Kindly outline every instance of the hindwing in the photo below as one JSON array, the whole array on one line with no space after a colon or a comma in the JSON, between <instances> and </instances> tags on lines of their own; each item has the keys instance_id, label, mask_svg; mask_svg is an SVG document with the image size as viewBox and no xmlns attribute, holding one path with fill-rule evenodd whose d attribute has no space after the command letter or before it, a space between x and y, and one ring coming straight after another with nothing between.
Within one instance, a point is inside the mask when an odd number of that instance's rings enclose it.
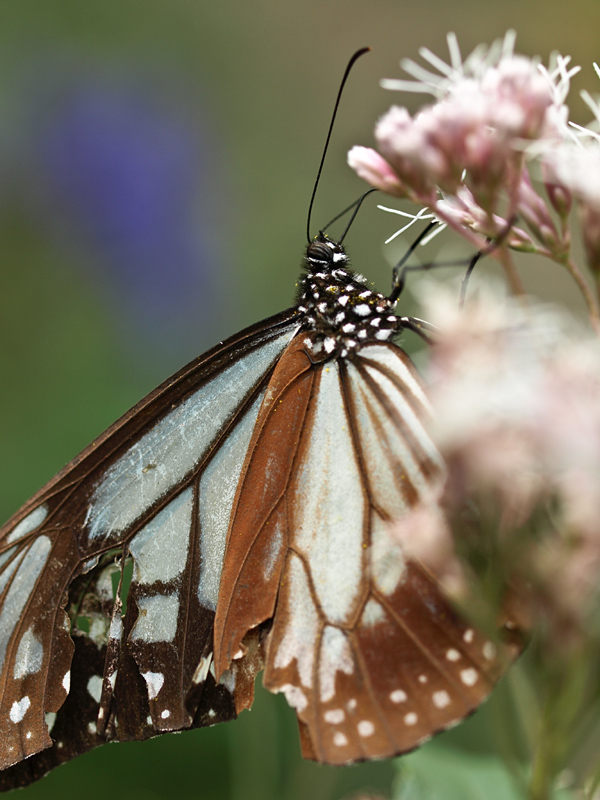
<instances>
[{"instance_id":1,"label":"hindwing","mask_svg":"<svg viewBox=\"0 0 600 800\"><path fill-rule=\"evenodd\" d=\"M457 615L433 577L414 561L407 559L388 527L417 504L436 502L445 476L443 463L425 428L430 411L422 386L407 355L393 344L367 344L350 357L315 364L310 356L315 349L310 336L296 336L277 365L258 418L232 515L215 624L215 656L217 677L244 653L246 632L262 628L266 643L265 688L283 693L298 715L304 756L335 765L394 755L411 749L431 734L460 720L483 700L502 669L494 646Z\"/></svg>"}]
</instances>

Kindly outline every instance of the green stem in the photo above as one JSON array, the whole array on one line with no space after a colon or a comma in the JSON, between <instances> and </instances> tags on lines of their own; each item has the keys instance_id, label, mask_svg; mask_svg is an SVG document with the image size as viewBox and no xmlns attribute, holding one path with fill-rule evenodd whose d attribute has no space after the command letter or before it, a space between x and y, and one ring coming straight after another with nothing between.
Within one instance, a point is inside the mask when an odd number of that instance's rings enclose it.
<instances>
[{"instance_id":1,"label":"green stem","mask_svg":"<svg viewBox=\"0 0 600 800\"><path fill-rule=\"evenodd\" d=\"M552 733L548 731L548 720L547 718L542 721L542 728L538 745L534 758L530 783L529 788L529 800L549 800L551 793L553 783L554 771L552 767L554 762L554 749L552 741Z\"/></svg>"},{"instance_id":2,"label":"green stem","mask_svg":"<svg viewBox=\"0 0 600 800\"><path fill-rule=\"evenodd\" d=\"M529 790L529 800L548 800L552 797L556 776L568 765L587 695L586 688L589 682L589 654L582 650L573 650L566 661L560 660L553 666L547 663L552 654L546 653L546 667L549 671L545 680L546 688L541 717L536 751L534 755Z\"/></svg>"}]
</instances>

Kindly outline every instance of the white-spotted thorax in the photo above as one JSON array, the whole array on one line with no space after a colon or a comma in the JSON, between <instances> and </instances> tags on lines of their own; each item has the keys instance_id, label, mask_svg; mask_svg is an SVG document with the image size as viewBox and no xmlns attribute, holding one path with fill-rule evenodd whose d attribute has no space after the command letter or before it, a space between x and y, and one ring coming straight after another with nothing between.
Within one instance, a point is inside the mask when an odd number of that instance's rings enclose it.
<instances>
[{"instance_id":1,"label":"white-spotted thorax","mask_svg":"<svg viewBox=\"0 0 600 800\"><path fill-rule=\"evenodd\" d=\"M366 279L351 269L349 259L342 245L320 233L308 246L305 261L306 273L300 277L297 308L303 318L303 327L312 333L305 343L311 355L318 361L334 357L344 358L357 351L363 345L390 341L403 325L393 311L395 303L383 295L368 288Z\"/></svg>"}]
</instances>

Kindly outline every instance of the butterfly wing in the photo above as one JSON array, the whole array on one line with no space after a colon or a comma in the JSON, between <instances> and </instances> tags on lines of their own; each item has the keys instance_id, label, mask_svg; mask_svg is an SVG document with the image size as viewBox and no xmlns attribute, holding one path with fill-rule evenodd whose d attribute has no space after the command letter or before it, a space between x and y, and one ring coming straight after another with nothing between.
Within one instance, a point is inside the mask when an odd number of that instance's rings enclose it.
<instances>
[{"instance_id":1,"label":"butterfly wing","mask_svg":"<svg viewBox=\"0 0 600 800\"><path fill-rule=\"evenodd\" d=\"M251 703L252 683L242 675L238 677L235 663L218 685L212 676L212 631L224 546L236 486L268 380L278 359L297 330L296 312L291 310L240 333L187 366L143 400L45 486L0 531L0 770L0 790L25 785L58 764L107 740L141 739L165 731L209 724L234 717L236 709ZM132 572L127 595L128 565ZM260 660L256 648L250 659Z\"/></svg>"},{"instance_id":2,"label":"butterfly wing","mask_svg":"<svg viewBox=\"0 0 600 800\"><path fill-rule=\"evenodd\" d=\"M419 502L433 502L444 479L444 466L424 427L430 408L407 354L392 344L369 344L352 357L312 365L310 337L300 335L289 345L273 376L255 430L232 518L215 624L216 675L243 656L245 633L260 626L268 630L264 684L272 692L283 692L299 716L304 756L335 765L394 755L411 749L431 734L454 723L474 709L489 692L500 668L493 645L457 616L434 579L416 563L405 558L400 545L389 533L388 524L402 517Z\"/></svg>"}]
</instances>

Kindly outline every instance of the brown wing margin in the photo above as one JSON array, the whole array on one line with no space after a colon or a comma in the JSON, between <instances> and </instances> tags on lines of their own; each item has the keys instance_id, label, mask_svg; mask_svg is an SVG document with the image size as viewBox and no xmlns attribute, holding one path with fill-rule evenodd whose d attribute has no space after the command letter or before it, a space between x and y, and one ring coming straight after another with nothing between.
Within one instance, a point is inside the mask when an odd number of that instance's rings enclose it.
<instances>
[{"instance_id":1,"label":"brown wing margin","mask_svg":"<svg viewBox=\"0 0 600 800\"><path fill-rule=\"evenodd\" d=\"M234 670L226 682L217 685L209 668L212 660L212 626L214 611L199 602L198 586L201 558L197 516L198 494L206 466L216 461L222 444L247 414L272 373L273 363L267 365L259 380L240 401L224 433L214 441L203 460L183 482L141 516L118 540L86 548L80 535L85 524L85 507L97 480L126 449L175 406L234 361L295 330L295 312L291 310L240 333L187 366L132 409L31 499L0 531L0 683L0 762L9 768L0 772L0 791L25 785L46 773L49 769L109 739L141 739L168 730L212 724L235 716L233 695L248 699L253 687ZM169 512L186 490L194 496L185 568L171 581L132 578L123 631L119 636L121 622L111 585L115 556L123 555L122 566L131 561L127 544L154 519ZM176 630L171 640L156 631L139 635L134 647L122 647L145 614L143 599L161 601L162 593L177 597ZM15 528L43 504L47 514L38 527L20 537ZM86 629L76 627L83 617Z\"/></svg>"}]
</instances>

